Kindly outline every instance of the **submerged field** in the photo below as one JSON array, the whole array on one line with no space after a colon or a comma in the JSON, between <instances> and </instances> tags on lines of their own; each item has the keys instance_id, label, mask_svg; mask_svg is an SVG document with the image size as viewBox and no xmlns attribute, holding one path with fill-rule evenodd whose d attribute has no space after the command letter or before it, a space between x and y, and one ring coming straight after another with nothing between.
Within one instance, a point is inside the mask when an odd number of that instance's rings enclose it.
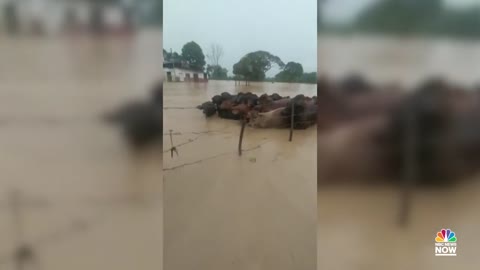
<instances>
[{"instance_id":1,"label":"submerged field","mask_svg":"<svg viewBox=\"0 0 480 270\"><path fill-rule=\"evenodd\" d=\"M238 156L237 150L240 128L239 121L221 119L217 117L205 118L202 112L194 107L225 91L231 93L246 92L288 95L304 94L310 96L316 95L316 85L268 83L253 83L249 86L235 86L233 81L211 81L204 84L164 83L164 148L165 264L166 269L315 269L316 241L312 236L316 235L316 127L295 131L292 142L288 141L289 129L255 129L247 127L245 131L242 156ZM177 146L179 155L171 158L169 130L173 133L173 144Z\"/></svg>"}]
</instances>

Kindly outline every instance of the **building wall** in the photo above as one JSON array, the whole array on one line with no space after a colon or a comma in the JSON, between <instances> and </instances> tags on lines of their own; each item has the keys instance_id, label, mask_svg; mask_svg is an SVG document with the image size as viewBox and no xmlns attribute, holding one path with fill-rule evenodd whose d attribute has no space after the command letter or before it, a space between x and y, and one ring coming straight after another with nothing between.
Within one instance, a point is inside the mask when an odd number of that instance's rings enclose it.
<instances>
[{"instance_id":1,"label":"building wall","mask_svg":"<svg viewBox=\"0 0 480 270\"><path fill-rule=\"evenodd\" d=\"M4 32L4 7L9 2L13 2L17 3L17 13L19 25L19 32L29 32L31 29L32 21L37 20L42 21L45 31L48 33L54 33L59 31L63 17L63 13L62 12L65 4L61 2L49 0L25 0L21 1L9 0L0 0L0 32Z\"/></svg>"},{"instance_id":2,"label":"building wall","mask_svg":"<svg viewBox=\"0 0 480 270\"><path fill-rule=\"evenodd\" d=\"M43 25L47 34L54 34L62 32L64 24L64 18L67 7L74 8L79 26L85 26L89 24L90 16L89 4L85 1L78 0L74 1L42 0L25 0L21 1L15 0L0 0L0 32L5 32L4 23L4 7L8 2L12 1L17 3L17 7L19 23L19 31L23 33L27 33L31 32L31 27L33 19L39 20ZM106 7L104 16L107 27L114 29L120 27L123 23L123 11L121 6L115 5L111 5Z\"/></svg>"},{"instance_id":3,"label":"building wall","mask_svg":"<svg viewBox=\"0 0 480 270\"><path fill-rule=\"evenodd\" d=\"M194 74L197 74L200 81L201 80L202 81L207 79L204 74L204 73L181 69L176 68L174 69L164 68L165 76L166 80L168 77L167 75L170 71L172 75L172 80L175 81L175 77L176 77L182 82L186 81L187 75L188 74L190 74L190 79L192 82L194 78Z\"/></svg>"}]
</instances>

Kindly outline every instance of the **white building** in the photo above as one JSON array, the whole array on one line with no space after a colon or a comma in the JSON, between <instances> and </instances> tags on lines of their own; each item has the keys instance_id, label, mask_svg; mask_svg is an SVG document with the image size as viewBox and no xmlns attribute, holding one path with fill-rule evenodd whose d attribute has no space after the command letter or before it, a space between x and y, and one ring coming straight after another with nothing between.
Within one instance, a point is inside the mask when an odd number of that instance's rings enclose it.
<instances>
[{"instance_id":1,"label":"white building","mask_svg":"<svg viewBox=\"0 0 480 270\"><path fill-rule=\"evenodd\" d=\"M208 82L208 77L206 73L183 67L179 67L180 65L175 64L168 62L164 62L163 66L165 77L168 82Z\"/></svg>"},{"instance_id":2,"label":"white building","mask_svg":"<svg viewBox=\"0 0 480 270\"><path fill-rule=\"evenodd\" d=\"M18 23L18 32L23 33L31 33L36 31L39 26L44 34L55 34L63 32L65 30L67 10L71 12L74 18L74 22L78 29L87 29L91 21L91 1L81 0L0 0L0 32L5 32L6 28L5 17L5 8L10 2L15 4L16 15ZM125 13L126 8L134 7L130 1L123 1L122 5L114 4L106 5L103 10L103 20L107 31L114 31L124 28L126 20Z\"/></svg>"}]
</instances>

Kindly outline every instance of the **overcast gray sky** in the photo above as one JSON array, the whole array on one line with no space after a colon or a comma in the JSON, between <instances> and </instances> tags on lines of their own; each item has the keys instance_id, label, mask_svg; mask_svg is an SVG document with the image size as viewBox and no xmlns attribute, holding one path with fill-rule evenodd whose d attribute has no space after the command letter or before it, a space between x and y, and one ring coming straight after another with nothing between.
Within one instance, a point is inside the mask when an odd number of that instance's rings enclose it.
<instances>
[{"instance_id":1,"label":"overcast gray sky","mask_svg":"<svg viewBox=\"0 0 480 270\"><path fill-rule=\"evenodd\" d=\"M164 0L164 12L163 39L164 49L180 52L183 45L188 42L195 41L201 46L205 54L208 47L213 43L220 44L224 50L224 55L220 64L228 69L230 76L233 64L239 61L241 57L250 52L264 50L278 56L286 63L290 61L298 62L302 64L305 72L315 72L317 68L316 58L317 50L317 0L188 0ZM273 76L279 71L276 67L266 74L270 77Z\"/></svg>"},{"instance_id":2,"label":"overcast gray sky","mask_svg":"<svg viewBox=\"0 0 480 270\"><path fill-rule=\"evenodd\" d=\"M367 6L372 3L379 0L326 0L323 13L324 19L330 22L345 22L353 19L356 15L360 11ZM480 4L480 0L444 0L447 5L453 7L463 7L471 5Z\"/></svg>"}]
</instances>

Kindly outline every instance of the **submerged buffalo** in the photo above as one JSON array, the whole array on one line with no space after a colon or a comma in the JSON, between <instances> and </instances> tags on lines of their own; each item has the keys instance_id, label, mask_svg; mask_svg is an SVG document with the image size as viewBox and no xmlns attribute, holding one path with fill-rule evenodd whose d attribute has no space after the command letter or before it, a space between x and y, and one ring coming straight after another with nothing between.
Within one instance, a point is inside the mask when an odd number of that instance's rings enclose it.
<instances>
[{"instance_id":1,"label":"submerged buffalo","mask_svg":"<svg viewBox=\"0 0 480 270\"><path fill-rule=\"evenodd\" d=\"M249 126L257 128L284 128L289 127L290 123L289 119L283 115L284 107L267 112L251 111L250 118L248 124Z\"/></svg>"},{"instance_id":2,"label":"submerged buffalo","mask_svg":"<svg viewBox=\"0 0 480 270\"><path fill-rule=\"evenodd\" d=\"M260 98L259 100L259 104L254 109L260 112L266 112L287 106L290 101L290 98L284 98L275 100L270 98L263 98L265 99Z\"/></svg>"},{"instance_id":3,"label":"submerged buffalo","mask_svg":"<svg viewBox=\"0 0 480 270\"><path fill-rule=\"evenodd\" d=\"M480 111L479 94L474 91L467 91L435 78L426 81L410 92L384 94L374 90L363 92L360 96L368 97L369 102L353 101L347 96L336 97L327 109L319 105L318 131L318 184L350 182L377 183L382 182L399 183L404 181L407 168L414 166L413 176L416 185L441 186L453 184L477 172L480 164ZM329 97L327 84L319 82L319 96ZM345 114L350 116L353 111L353 117L345 118ZM317 101L322 105L322 98ZM324 124L331 120L329 125ZM324 113L328 109L329 114Z\"/></svg>"},{"instance_id":4,"label":"submerged buffalo","mask_svg":"<svg viewBox=\"0 0 480 270\"><path fill-rule=\"evenodd\" d=\"M317 97L312 98L299 95L292 99L289 97L283 97L275 93L271 95L264 94L259 97L251 92L234 95L225 92L220 95L213 96L211 101L206 102L197 107L208 117L218 114L219 117L227 119L239 120L243 119L249 123L249 126L261 128L281 128L290 127L291 123L291 107L293 103L296 109L294 115L294 128L301 129L316 124L317 111L318 101Z\"/></svg>"},{"instance_id":5,"label":"submerged buffalo","mask_svg":"<svg viewBox=\"0 0 480 270\"><path fill-rule=\"evenodd\" d=\"M119 125L122 129L125 137L128 142L134 149L139 150L161 140L163 132L163 83L159 81L153 88L151 94L150 99L146 101L136 101L126 104L114 111L105 115L104 118L107 122Z\"/></svg>"},{"instance_id":6,"label":"submerged buffalo","mask_svg":"<svg viewBox=\"0 0 480 270\"><path fill-rule=\"evenodd\" d=\"M316 98L305 97L304 95L298 95L290 100L283 111L283 116L287 118L291 121L291 117L293 112L293 124L294 124L293 128L298 129L303 129L307 128L312 125L313 125L317 122L318 106Z\"/></svg>"},{"instance_id":7,"label":"submerged buffalo","mask_svg":"<svg viewBox=\"0 0 480 270\"><path fill-rule=\"evenodd\" d=\"M225 92L220 95L213 96L211 101L206 102L199 106L197 108L202 110L206 117L209 117L218 114L222 118L228 119L237 120L241 119L242 115L237 111L233 108L239 105L244 105L251 108L257 104L258 97L256 95L249 92L247 93L240 93L237 95L232 95L226 92ZM245 109L241 110L245 112Z\"/></svg>"},{"instance_id":8,"label":"submerged buffalo","mask_svg":"<svg viewBox=\"0 0 480 270\"><path fill-rule=\"evenodd\" d=\"M284 128L292 126L292 108L293 110L293 129L304 129L315 124L317 120L317 106L316 99L307 97L303 95L298 95L292 99L281 99L274 102L286 100L285 105L280 107L272 106L275 109L264 112L261 110L253 110L248 115L249 125L253 127L266 128ZM271 106L272 102L268 105Z\"/></svg>"}]
</instances>

